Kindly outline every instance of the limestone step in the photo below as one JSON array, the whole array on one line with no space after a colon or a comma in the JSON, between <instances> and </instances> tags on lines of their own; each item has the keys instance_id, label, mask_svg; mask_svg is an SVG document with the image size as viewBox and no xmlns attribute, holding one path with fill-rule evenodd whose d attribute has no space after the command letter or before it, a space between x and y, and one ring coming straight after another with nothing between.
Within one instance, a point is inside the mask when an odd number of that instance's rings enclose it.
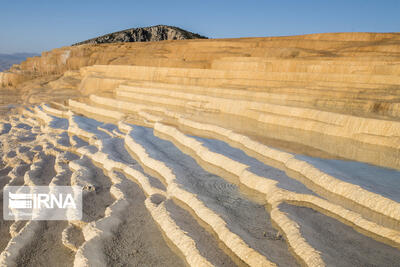
<instances>
[{"instance_id":1,"label":"limestone step","mask_svg":"<svg viewBox=\"0 0 400 267\"><path fill-rule=\"evenodd\" d=\"M392 132L396 123L391 121L359 118L352 116L315 111L314 115L305 111L310 109L303 109L304 113L299 113L282 106L282 109L289 113L285 115L281 113L270 113L254 110L249 112L258 116L256 120L246 115L244 111L228 115L216 113L203 113L199 116L195 111L188 114L188 110L182 110L176 109L172 106L163 106L154 102L143 102L144 97L131 101L124 101L92 95L90 99L92 105L114 110L133 113L149 110L161 114L169 113L168 109L173 110L200 121L209 120L218 125L225 125L225 127L239 129L243 132L243 127L250 127L247 132L257 136L261 136L289 142L300 143L307 146L325 151L342 157L397 169L400 165L398 148L399 142L398 134L386 135L385 132ZM239 106L235 103L227 103L226 107ZM301 117L292 117L296 114ZM329 118L333 120L329 124Z\"/></svg>"},{"instance_id":2,"label":"limestone step","mask_svg":"<svg viewBox=\"0 0 400 267\"><path fill-rule=\"evenodd\" d=\"M376 75L354 74L311 73L303 72L268 72L234 71L230 71L206 69L160 68L153 67L133 66L94 65L89 67L81 68L81 75L86 76L90 73L106 73L105 76L126 79L134 79L171 82L180 81L175 83L182 83L186 84L187 79L193 79L202 80L206 83L227 84L249 85L254 84L262 85L271 80L276 81L327 82L367 83L371 84L390 85L400 85L399 76L393 75Z\"/></svg>"},{"instance_id":3,"label":"limestone step","mask_svg":"<svg viewBox=\"0 0 400 267\"><path fill-rule=\"evenodd\" d=\"M146 136L148 136L147 134Z\"/></svg>"},{"instance_id":4,"label":"limestone step","mask_svg":"<svg viewBox=\"0 0 400 267\"><path fill-rule=\"evenodd\" d=\"M400 71L400 62L374 61L368 61L364 62L356 61L349 61L315 60L279 59L275 59L252 57L228 57L214 60L211 65L211 69L230 70L253 71L276 72L296 72L319 73L353 74L388 75L399 75Z\"/></svg>"},{"instance_id":5,"label":"limestone step","mask_svg":"<svg viewBox=\"0 0 400 267\"><path fill-rule=\"evenodd\" d=\"M360 125L368 123L373 124L376 126L380 125L381 129L391 129L390 132L383 134L386 136L400 136L400 123L387 120L380 120L356 117L347 115L343 115L315 110L290 107L285 107L277 105L271 105L264 102L260 102L231 99L174 91L163 89L142 88L138 87L120 86L121 89L129 88L130 91L117 90L115 95L119 98L130 98L154 103L175 105L183 107L188 107L192 106L202 110L215 110L227 113L245 116L245 112L264 112L273 115L277 115L293 117L300 119L308 120L320 123L326 123L326 127L335 125L341 127L350 127L354 129L354 126L358 124ZM365 133L378 134L379 129L371 129L366 132L363 130L353 132L356 133ZM351 120L348 125L344 120ZM224 102L228 106L223 106Z\"/></svg>"},{"instance_id":6,"label":"limestone step","mask_svg":"<svg viewBox=\"0 0 400 267\"><path fill-rule=\"evenodd\" d=\"M124 128L129 129L125 138L126 145L133 156L144 168L146 172L163 180L166 185L169 197L173 198L178 203L182 203L184 208L188 208L197 220L206 224L206 228L213 234L241 261L251 266L262 265L274 265L264 255L250 247L242 240L245 230L236 232L243 225L239 225L232 221L227 222L225 217L220 214L221 208L217 208L208 201L204 202L202 196L208 196L211 202L213 198L211 191L212 185L207 187L208 183L201 183L199 184L187 181L196 177L200 179L204 178L193 173L185 176L184 171L190 169L184 168L179 172L174 168L182 163L175 161L175 157L164 157L161 161L159 157L160 153L180 153L176 148L172 149L170 143L169 148L164 146L160 147L159 142L152 137L151 133L145 134L152 129L140 127L125 125ZM227 227L229 222L236 224L236 227ZM225 203L219 202L215 205L222 205ZM192 162L190 166L195 167Z\"/></svg>"},{"instance_id":7,"label":"limestone step","mask_svg":"<svg viewBox=\"0 0 400 267\"><path fill-rule=\"evenodd\" d=\"M158 68L149 69L146 75L133 74L131 75L125 75L125 78L121 78L122 74L96 71L92 68L84 68L82 71L87 74L84 79L81 85L81 90L87 94L92 93L97 93L101 91L111 91L119 85L124 83L133 81L150 82L160 82L184 85L190 87L194 86L213 87L220 87L232 89L245 89L249 91L261 91L273 93L292 93L297 95L304 94L315 94L328 97L332 97L355 98L353 97L370 99L379 98L385 100L396 101L396 98L400 93L398 86L392 85L365 83L360 83L315 81L311 82L301 81L262 80L252 79L242 79L208 78L203 74L203 78L180 74L182 77L166 75L158 73ZM376 109L385 111L379 107L380 103L378 101ZM155 77L145 77L151 74ZM181 73L185 69L180 69Z\"/></svg>"},{"instance_id":8,"label":"limestone step","mask_svg":"<svg viewBox=\"0 0 400 267\"><path fill-rule=\"evenodd\" d=\"M368 227L365 229L369 228L367 229L373 229L368 225L371 223L367 223L362 226L362 223L360 227ZM387 230L383 229L379 230L380 231L384 231L381 233L385 235L385 238L387 238L386 233L387 235ZM358 223L363 220L357 219L357 223ZM348 219L343 219L346 220L347 220L351 218L351 217L346 218ZM333 210L331 207L330 211L332 212ZM158 127L157 129L162 130L160 129L163 129ZM142 136L148 136L148 134L144 135ZM344 214L342 211L340 214ZM389 243L392 242L391 240ZM203 152L202 155L204 154L205 155ZM378 240L380 240L379 237ZM374 227L376 228L375 225Z\"/></svg>"},{"instance_id":9,"label":"limestone step","mask_svg":"<svg viewBox=\"0 0 400 267\"><path fill-rule=\"evenodd\" d=\"M210 95L226 95L230 97L234 96L237 98L249 98L253 97L257 99L263 98L264 93L267 97L270 94L295 95L295 94L301 97L311 97L313 96L343 99L348 98L361 100L366 99L376 100L378 97L383 101L397 100L400 96L400 90L377 88L369 90L355 87L354 88L330 87L329 89L321 86L301 86L282 83L283 84L276 84L262 88L256 88L214 87L196 86L158 82L144 81L127 81L121 85L138 86L145 88L163 88L171 90L197 92L195 93Z\"/></svg>"},{"instance_id":10,"label":"limestone step","mask_svg":"<svg viewBox=\"0 0 400 267\"><path fill-rule=\"evenodd\" d=\"M252 91L241 89L232 90L232 89L177 85L173 84L151 83L145 84L128 82L128 86L123 84L116 89L116 93L124 91L147 93L152 90L156 90L158 94L169 93L170 91L185 92L196 94L214 96L232 99L239 99L251 101L263 101L268 103L301 107L315 108L327 111L333 111L341 113L345 113L356 114L362 116L368 115L385 118L385 116L394 117L398 117L400 112L399 108L400 96L394 95L387 95L381 97L381 93L373 92L346 93L312 89L305 93L306 89L300 90L304 92L294 92L297 90L288 88L285 93L281 88L274 90L274 93L266 92ZM376 101L378 93L380 101ZM267 91L272 91L270 87Z\"/></svg>"},{"instance_id":11,"label":"limestone step","mask_svg":"<svg viewBox=\"0 0 400 267\"><path fill-rule=\"evenodd\" d=\"M361 214L366 219L359 227L362 229L369 229L368 232L375 232L374 228L367 220L371 220L398 230L400 226L397 219L400 215L397 211L400 204L397 202L359 187L358 185L342 181L336 177L327 175L322 179L315 177L322 177L319 170L310 165L305 167L308 163L302 161L292 155L269 148L266 155L273 155L274 160L281 160L286 166L283 170L291 169L303 170L304 177L297 176L293 176L306 186L319 194L321 194L332 202L347 208ZM239 155L238 151L232 154L232 147L219 141L187 136L175 128L157 122L154 126L156 136L173 142L177 147L195 159L202 166L206 169L219 175L228 180L234 177L238 179L238 183L265 195L268 203L273 206L273 194L279 195L274 187L279 185L270 183L275 175L271 174L263 176L258 176L257 169L251 162L251 158L247 158ZM298 200L302 199L304 203L310 201L318 205L326 207L327 202L322 204L321 199L308 193L298 194ZM199 132L206 128L219 128L193 122L192 126ZM398 247L400 246L400 232L394 231L395 235L399 235L396 239L388 242ZM249 144L253 141L246 142L244 136L241 136L242 141ZM339 200L330 194L338 195L343 201ZM220 128L222 134L227 133L226 129ZM266 166L272 162L263 160ZM386 230L384 226L381 233L385 235ZM376 218L383 214L382 221ZM355 220L348 217L353 222L357 221L360 222L359 218ZM343 214L347 212L339 212L336 214ZM363 210L367 207L372 210ZM235 142L228 137L227 140ZM235 137L234 132L230 136ZM281 199L286 199L283 195ZM377 202L372 203L372 199ZM304 172L305 168L309 171ZM297 186L297 190L301 189ZM286 195L287 192L281 194ZM335 184L338 186L331 186Z\"/></svg>"}]
</instances>

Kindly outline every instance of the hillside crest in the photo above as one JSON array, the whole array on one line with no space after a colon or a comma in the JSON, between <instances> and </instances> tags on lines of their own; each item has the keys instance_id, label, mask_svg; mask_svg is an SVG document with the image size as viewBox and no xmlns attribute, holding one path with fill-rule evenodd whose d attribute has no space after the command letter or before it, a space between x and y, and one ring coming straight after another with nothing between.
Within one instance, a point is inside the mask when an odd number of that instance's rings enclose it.
<instances>
[{"instance_id":1,"label":"hillside crest","mask_svg":"<svg viewBox=\"0 0 400 267\"><path fill-rule=\"evenodd\" d=\"M90 39L85 41L79 42L72 45L91 44L113 43L120 42L147 42L151 41L174 40L197 39L207 39L207 37L194 33L187 31L177 27L165 25L158 25L154 26L138 28L133 28L108 34Z\"/></svg>"}]
</instances>

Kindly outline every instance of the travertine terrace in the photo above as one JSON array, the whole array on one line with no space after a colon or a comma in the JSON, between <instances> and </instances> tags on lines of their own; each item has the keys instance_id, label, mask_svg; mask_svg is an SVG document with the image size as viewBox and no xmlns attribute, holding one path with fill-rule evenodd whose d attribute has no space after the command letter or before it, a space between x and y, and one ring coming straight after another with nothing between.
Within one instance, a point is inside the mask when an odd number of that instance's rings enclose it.
<instances>
[{"instance_id":1,"label":"travertine terrace","mask_svg":"<svg viewBox=\"0 0 400 267\"><path fill-rule=\"evenodd\" d=\"M51 259L62 259L66 266L110 266L131 265L176 266L180 265L203 266L399 266L400 257L400 34L334 33L284 37L173 41L75 46L60 48L30 59L0 74L0 81L5 90L14 90L21 104L7 113L2 120L0 141L2 145L1 185L84 185L84 217L83 221L55 222L32 221L1 222L0 265L40 265L53 263Z\"/></svg>"}]
</instances>

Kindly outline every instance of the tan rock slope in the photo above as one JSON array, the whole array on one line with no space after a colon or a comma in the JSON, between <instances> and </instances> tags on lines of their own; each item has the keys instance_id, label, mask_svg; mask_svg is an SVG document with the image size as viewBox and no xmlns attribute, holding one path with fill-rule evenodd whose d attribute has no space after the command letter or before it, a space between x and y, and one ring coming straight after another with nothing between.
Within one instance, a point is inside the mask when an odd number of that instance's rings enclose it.
<instances>
[{"instance_id":1,"label":"tan rock slope","mask_svg":"<svg viewBox=\"0 0 400 267\"><path fill-rule=\"evenodd\" d=\"M88 266L133 264L211 266L363 266L368 265L395 266L400 260L400 34L354 33L335 33L285 37L173 41L93 45L89 44L57 49L26 61L0 74L0 82L8 90L12 89L30 107L22 106L2 121L3 164L1 186L45 183L93 186L97 190L85 192L84 201L94 203L86 207L84 221L53 224L31 221L23 225L18 222L2 222L0 230L8 236L1 244L1 264L40 264L39 252L50 258L60 254L70 265ZM52 253L43 246L35 248L41 229L49 229L47 239L60 242ZM45 168L54 168L54 175L46 175Z\"/></svg>"}]
</instances>

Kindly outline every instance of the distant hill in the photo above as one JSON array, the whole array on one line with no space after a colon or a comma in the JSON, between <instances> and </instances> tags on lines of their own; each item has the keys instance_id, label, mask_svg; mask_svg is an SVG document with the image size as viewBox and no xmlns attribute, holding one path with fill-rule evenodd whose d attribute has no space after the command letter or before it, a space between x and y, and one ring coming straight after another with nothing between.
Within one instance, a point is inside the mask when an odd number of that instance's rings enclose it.
<instances>
[{"instance_id":1,"label":"distant hill","mask_svg":"<svg viewBox=\"0 0 400 267\"><path fill-rule=\"evenodd\" d=\"M36 56L40 56L40 54L28 53L16 53L14 54L0 54L0 72L6 70L7 70L14 64L18 64L27 59L25 58Z\"/></svg>"},{"instance_id":2,"label":"distant hill","mask_svg":"<svg viewBox=\"0 0 400 267\"><path fill-rule=\"evenodd\" d=\"M173 40L196 39L207 39L207 37L181 29L181 28L171 26L163 25L154 26L139 28L133 28L121 31L108 34L81 42L72 45L91 44L113 43L120 42L147 42L152 41Z\"/></svg>"}]
</instances>

